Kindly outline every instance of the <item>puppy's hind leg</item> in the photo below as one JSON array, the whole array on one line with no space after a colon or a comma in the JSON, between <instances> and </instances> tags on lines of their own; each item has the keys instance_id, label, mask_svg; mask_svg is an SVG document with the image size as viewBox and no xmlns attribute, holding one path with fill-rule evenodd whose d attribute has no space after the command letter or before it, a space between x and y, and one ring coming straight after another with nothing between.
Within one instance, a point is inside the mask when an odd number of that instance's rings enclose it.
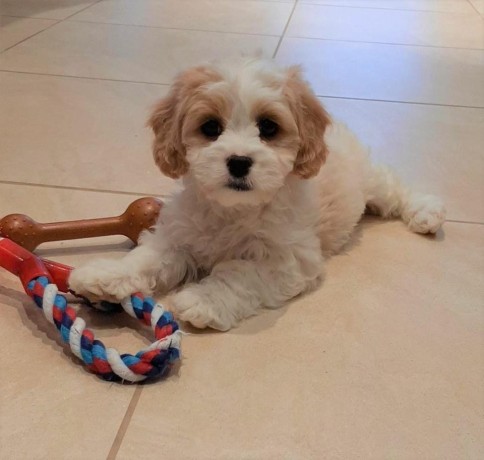
<instances>
[{"instance_id":1,"label":"puppy's hind leg","mask_svg":"<svg viewBox=\"0 0 484 460\"><path fill-rule=\"evenodd\" d=\"M435 196L414 192L410 190L402 184L397 176L388 168L384 166L373 166L369 178L366 191L367 197L366 201L367 207L370 211L385 218L400 217L407 225L410 230L417 233L436 233L445 221L446 212L445 207L441 199Z\"/></svg>"}]
</instances>

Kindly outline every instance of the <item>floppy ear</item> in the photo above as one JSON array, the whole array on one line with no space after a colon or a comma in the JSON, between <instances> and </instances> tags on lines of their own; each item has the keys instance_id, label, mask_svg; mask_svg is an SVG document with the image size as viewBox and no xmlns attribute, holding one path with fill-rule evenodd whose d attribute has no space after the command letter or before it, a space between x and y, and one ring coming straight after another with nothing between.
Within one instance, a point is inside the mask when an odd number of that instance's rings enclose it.
<instances>
[{"instance_id":1,"label":"floppy ear","mask_svg":"<svg viewBox=\"0 0 484 460\"><path fill-rule=\"evenodd\" d=\"M309 86L301 77L301 69L297 66L288 68L285 90L285 94L289 101L289 103L297 124L301 141L300 147L294 165L293 172L302 178L306 179L316 175L325 161L327 153L327 148L324 141L324 134L326 127L331 123L330 118Z\"/></svg>"},{"instance_id":2,"label":"floppy ear","mask_svg":"<svg viewBox=\"0 0 484 460\"><path fill-rule=\"evenodd\" d=\"M185 174L189 168L189 164L186 158L186 150L182 142L182 127L185 115L190 99L203 84L220 80L221 76L214 70L206 66L197 66L189 69L181 73L176 77L168 95L156 105L152 114L148 121L148 125L152 128L155 134L155 139L153 145L153 154L156 163L164 174L175 179Z\"/></svg>"},{"instance_id":3,"label":"floppy ear","mask_svg":"<svg viewBox=\"0 0 484 460\"><path fill-rule=\"evenodd\" d=\"M178 108L180 102L181 82L176 82L171 89L168 95L156 105L152 114L147 123L153 130L155 137L153 144L153 155L156 163L162 172L166 175L175 179L180 177L188 171L188 163L186 159L186 152L181 142L181 126L182 120Z\"/></svg>"}]
</instances>

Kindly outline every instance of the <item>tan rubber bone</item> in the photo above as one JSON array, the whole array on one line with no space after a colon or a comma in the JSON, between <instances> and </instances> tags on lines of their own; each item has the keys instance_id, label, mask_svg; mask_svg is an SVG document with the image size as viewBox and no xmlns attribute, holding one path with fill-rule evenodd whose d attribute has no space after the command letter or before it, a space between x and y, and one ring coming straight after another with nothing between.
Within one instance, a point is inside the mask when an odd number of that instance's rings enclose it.
<instances>
[{"instance_id":1,"label":"tan rubber bone","mask_svg":"<svg viewBox=\"0 0 484 460\"><path fill-rule=\"evenodd\" d=\"M47 242L114 235L124 235L137 244L141 231L152 227L156 222L162 206L162 201L149 197L138 199L130 204L124 213L119 216L113 217L51 223L38 223L28 216L20 214L11 214L0 220L0 237L8 238L32 252L40 244Z\"/></svg>"}]
</instances>

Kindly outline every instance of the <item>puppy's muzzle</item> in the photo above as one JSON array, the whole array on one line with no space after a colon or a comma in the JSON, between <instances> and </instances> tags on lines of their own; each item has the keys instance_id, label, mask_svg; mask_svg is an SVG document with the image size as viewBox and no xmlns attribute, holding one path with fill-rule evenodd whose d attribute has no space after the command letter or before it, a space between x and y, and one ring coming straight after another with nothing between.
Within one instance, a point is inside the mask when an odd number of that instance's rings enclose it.
<instances>
[{"instance_id":1,"label":"puppy's muzzle","mask_svg":"<svg viewBox=\"0 0 484 460\"><path fill-rule=\"evenodd\" d=\"M227 160L227 167L232 177L238 179L245 178L249 173L251 167L254 161L249 157L245 156L231 155Z\"/></svg>"}]
</instances>

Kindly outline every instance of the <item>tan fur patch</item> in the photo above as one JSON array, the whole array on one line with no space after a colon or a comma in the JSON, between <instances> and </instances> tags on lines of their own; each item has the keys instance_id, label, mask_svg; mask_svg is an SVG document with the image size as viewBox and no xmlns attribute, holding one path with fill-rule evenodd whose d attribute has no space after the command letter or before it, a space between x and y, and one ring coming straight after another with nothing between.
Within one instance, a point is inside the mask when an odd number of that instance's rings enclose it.
<instances>
[{"instance_id":1,"label":"tan fur patch","mask_svg":"<svg viewBox=\"0 0 484 460\"><path fill-rule=\"evenodd\" d=\"M302 78L300 68L296 66L288 68L287 80L283 90L297 124L301 141L299 151L294 166L293 172L303 178L309 178L316 175L325 161L327 153L327 149L324 141L324 133L326 128L331 122L330 118L309 86Z\"/></svg>"},{"instance_id":2,"label":"tan fur patch","mask_svg":"<svg viewBox=\"0 0 484 460\"><path fill-rule=\"evenodd\" d=\"M156 105L147 124L152 128L155 134L155 139L153 143L153 155L156 163L164 174L172 178L179 178L187 172L189 167L186 157L186 151L181 139L182 128L187 107L191 98L201 86L221 80L221 76L213 70L207 67L195 67L178 75L167 96Z\"/></svg>"}]
</instances>

